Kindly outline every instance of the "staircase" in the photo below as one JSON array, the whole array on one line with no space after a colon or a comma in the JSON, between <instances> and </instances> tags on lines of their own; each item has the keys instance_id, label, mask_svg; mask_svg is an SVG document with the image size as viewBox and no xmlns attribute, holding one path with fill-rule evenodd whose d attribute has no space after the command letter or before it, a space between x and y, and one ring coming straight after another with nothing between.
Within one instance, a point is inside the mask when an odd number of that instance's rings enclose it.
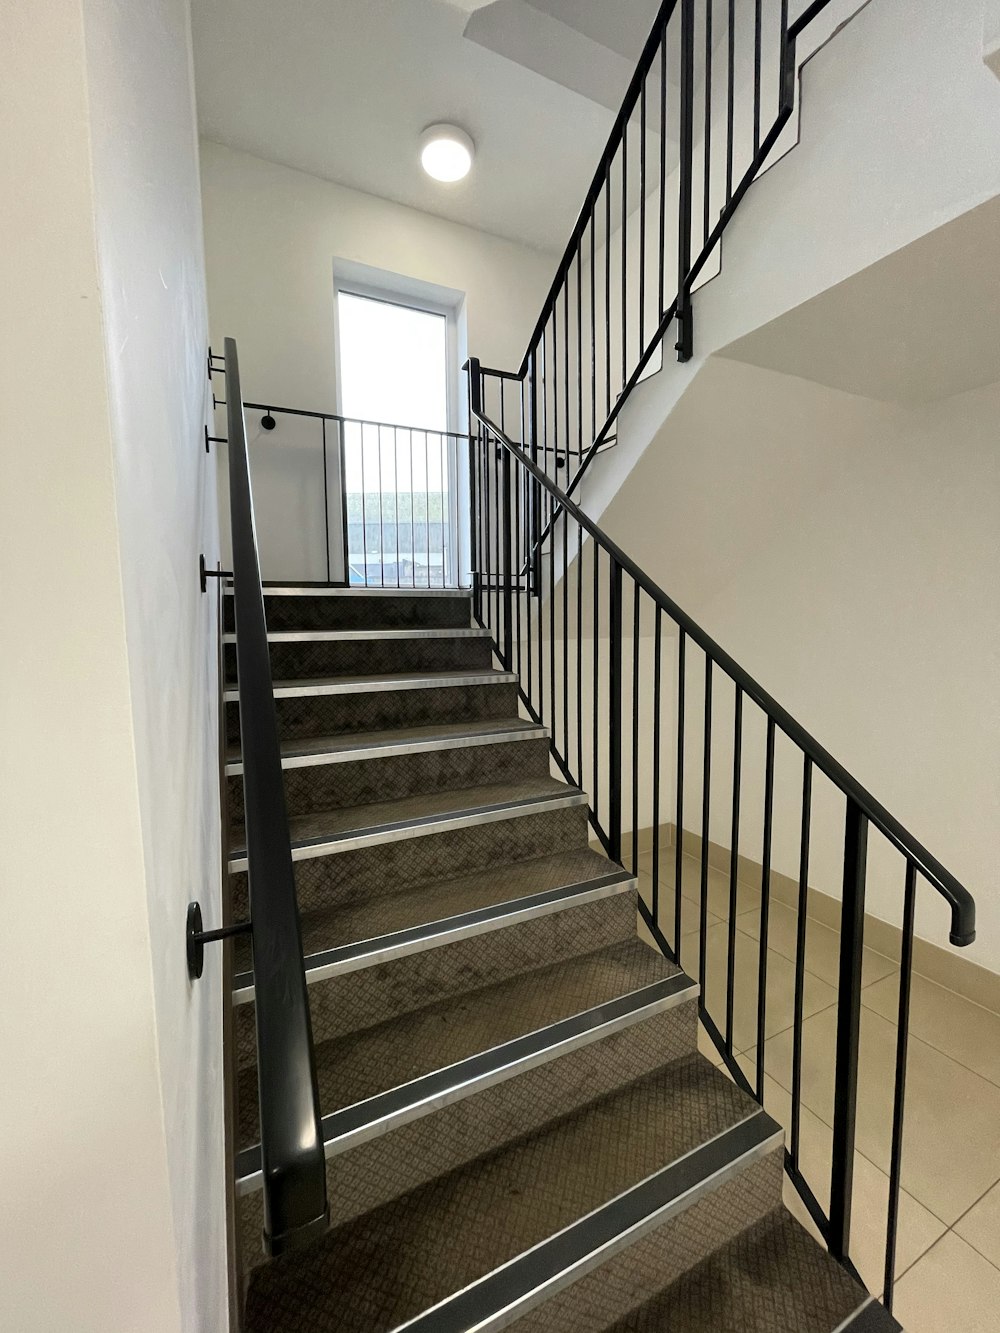
<instances>
[{"instance_id":1,"label":"staircase","mask_svg":"<svg viewBox=\"0 0 1000 1333\"><path fill-rule=\"evenodd\" d=\"M266 1261L260 1247L262 1218L253 962L248 939L238 940L234 994L238 1132L237 1195L246 1291L245 1333L321 1330L464 1329L795 1331L899 1327L782 1208L783 1132L755 1101L697 1052L697 984L637 935L637 879L590 845L587 796L551 774L548 731L520 715L516 677L495 667L489 632L472 626L471 596L459 591L411 592L304 588L263 589L325 1148L331 1230L305 1246ZM242 919L249 910L232 595L225 595L227 772L233 912Z\"/></svg>"}]
</instances>

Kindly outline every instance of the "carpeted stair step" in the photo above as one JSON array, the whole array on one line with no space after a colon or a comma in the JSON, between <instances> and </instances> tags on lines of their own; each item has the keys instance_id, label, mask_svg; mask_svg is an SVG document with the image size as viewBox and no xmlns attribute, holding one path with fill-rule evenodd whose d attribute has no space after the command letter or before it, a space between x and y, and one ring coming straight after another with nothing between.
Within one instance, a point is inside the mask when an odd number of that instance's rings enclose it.
<instances>
[{"instance_id":1,"label":"carpeted stair step","mask_svg":"<svg viewBox=\"0 0 1000 1333\"><path fill-rule=\"evenodd\" d=\"M468 627L471 623L471 593L458 590L396 590L328 588L305 585L271 585L263 589L268 630L345 629L386 629L412 627ZM228 633L235 629L231 589L226 587L224 603L224 628Z\"/></svg>"},{"instance_id":2,"label":"carpeted stair step","mask_svg":"<svg viewBox=\"0 0 1000 1333\"><path fill-rule=\"evenodd\" d=\"M254 1270L248 1290L245 1333L274 1333L285 1330L380 1333L413 1322L413 1329L437 1331L499 1328L599 1265L615 1249L659 1224L666 1254L674 1247L695 1254L711 1232L690 1205L713 1197L730 1234L737 1234L780 1203L782 1131L762 1110L705 1061L693 1054L671 1063L452 1171L443 1174L333 1230L312 1246ZM632 1306L662 1287L662 1275L651 1288L649 1265L635 1265ZM557 1317L536 1325L550 1330L578 1328Z\"/></svg>"},{"instance_id":3,"label":"carpeted stair step","mask_svg":"<svg viewBox=\"0 0 1000 1333\"><path fill-rule=\"evenodd\" d=\"M292 740L353 732L363 733L393 729L500 719L518 715L516 677L506 672L484 669L471 671L394 672L371 675L322 677L301 681L276 679L273 686L280 739ZM227 744L239 743L238 690L230 685L224 691Z\"/></svg>"},{"instance_id":4,"label":"carpeted stair step","mask_svg":"<svg viewBox=\"0 0 1000 1333\"><path fill-rule=\"evenodd\" d=\"M515 782L489 784L410 796L404 798L291 816L289 821L292 859L298 861L344 853L359 848L384 845L403 839L415 840L439 832L515 819L534 812L587 803L584 793L554 778L538 776ZM236 826L230 840L230 867L234 870L246 870L245 830Z\"/></svg>"},{"instance_id":5,"label":"carpeted stair step","mask_svg":"<svg viewBox=\"0 0 1000 1333\"><path fill-rule=\"evenodd\" d=\"M632 877L586 846L571 851L504 864L470 874L408 887L402 891L319 907L301 913L303 947L307 956L333 951L346 969L430 947L424 940L454 939L503 927L521 914L534 915L560 910L563 897L584 892L607 893L633 883ZM234 941L237 975L252 968L250 939L242 935Z\"/></svg>"},{"instance_id":6,"label":"carpeted stair step","mask_svg":"<svg viewBox=\"0 0 1000 1333\"><path fill-rule=\"evenodd\" d=\"M349 1219L443 1172L492 1151L520 1135L695 1050L697 988L690 979L640 944L561 964L442 1003L316 1049L334 1223ZM260 1261L259 1151L253 1142L238 1157L238 1188L249 1241L247 1258ZM249 1108L241 1118L244 1142L256 1141L254 1070L241 1075L240 1105Z\"/></svg>"},{"instance_id":7,"label":"carpeted stair step","mask_svg":"<svg viewBox=\"0 0 1000 1333\"><path fill-rule=\"evenodd\" d=\"M314 1040L320 1043L347 1036L429 1006L508 980L515 986L524 975L578 957L594 956L599 973L628 971L649 953L659 966L659 955L635 938L636 900L631 880L612 880L608 883L562 898L559 911L520 917L494 930L455 939L443 933L435 946L433 938L424 940L425 947L358 968L350 958L346 966L324 953L306 958L306 976ZM242 1069L256 1061L252 973L243 973L234 983L236 1063ZM622 960L604 958L604 949L624 947ZM583 963L570 976L581 976L586 986L591 966Z\"/></svg>"},{"instance_id":8,"label":"carpeted stair step","mask_svg":"<svg viewBox=\"0 0 1000 1333\"><path fill-rule=\"evenodd\" d=\"M869 1317L871 1330L900 1328L881 1307L869 1310L873 1300L819 1244L780 1206L721 1246L643 1304L609 1326L585 1321L575 1326L583 1333L590 1327L611 1333L657 1333L665 1329L682 1329L689 1333L833 1333L846 1327L862 1328L852 1320Z\"/></svg>"},{"instance_id":9,"label":"carpeted stair step","mask_svg":"<svg viewBox=\"0 0 1000 1333\"><path fill-rule=\"evenodd\" d=\"M342 847L334 852L293 862L300 913L367 902L447 879L476 875L494 867L587 848L588 820L586 804L557 795L534 802L512 799L498 818L481 819L478 807L469 807L467 821L459 819L430 831L400 827L394 840L364 846ZM230 876L233 911L237 920L249 913L246 869L236 869Z\"/></svg>"},{"instance_id":10,"label":"carpeted stair step","mask_svg":"<svg viewBox=\"0 0 1000 1333\"><path fill-rule=\"evenodd\" d=\"M281 630L268 632L271 670L273 679L297 680L315 677L451 670L483 670L492 667L492 644L487 631L477 628L421 628L386 630ZM237 681L235 635L229 634L225 636L225 667L227 684Z\"/></svg>"},{"instance_id":11,"label":"carpeted stair step","mask_svg":"<svg viewBox=\"0 0 1000 1333\"><path fill-rule=\"evenodd\" d=\"M285 770L284 781L287 809L290 816L315 814L319 812L398 800L408 797L473 787L488 782L492 785L511 784L550 776L549 742L546 736L522 730L512 733L508 740L475 746L465 745L400 753ZM244 819L242 777L228 777L227 807L232 825L239 827Z\"/></svg>"}]
</instances>

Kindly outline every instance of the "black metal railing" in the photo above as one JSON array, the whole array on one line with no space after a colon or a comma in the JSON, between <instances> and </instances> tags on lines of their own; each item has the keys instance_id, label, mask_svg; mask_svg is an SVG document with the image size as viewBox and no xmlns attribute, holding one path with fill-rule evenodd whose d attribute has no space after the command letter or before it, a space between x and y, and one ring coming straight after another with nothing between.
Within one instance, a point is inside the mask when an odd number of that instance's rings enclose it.
<instances>
[{"instance_id":1,"label":"black metal railing","mask_svg":"<svg viewBox=\"0 0 1000 1333\"><path fill-rule=\"evenodd\" d=\"M469 436L455 432L351 418L334 414L246 401L245 411L260 415L262 449L254 455L260 509L271 520L265 523L264 563L277 565L266 577L281 578L289 561L306 581L353 586L419 588L456 586L459 581L461 514L464 518L465 468ZM267 541L287 532L292 518L296 535L296 553L270 556Z\"/></svg>"},{"instance_id":2,"label":"black metal railing","mask_svg":"<svg viewBox=\"0 0 1000 1333\"><path fill-rule=\"evenodd\" d=\"M329 1225L325 1163L309 1009L267 637L236 343L225 339L229 495L232 532L232 564L249 895L254 980L265 1248L274 1255L309 1241Z\"/></svg>"},{"instance_id":3,"label":"black metal railing","mask_svg":"<svg viewBox=\"0 0 1000 1333\"><path fill-rule=\"evenodd\" d=\"M790 7L786 0L663 0L518 369L509 371L481 368L480 399L500 427L518 418L529 457L555 479L557 466L567 466L559 485L572 497L595 454L612 443L616 419L636 384L650 371L673 324L678 359L689 359L693 346L692 292L718 266L721 238L751 183L769 159L794 107L797 38L831 1L821 0Z\"/></svg>"},{"instance_id":4,"label":"black metal railing","mask_svg":"<svg viewBox=\"0 0 1000 1333\"><path fill-rule=\"evenodd\" d=\"M641 877L640 910L660 949L700 977L699 1016L736 1081L763 1103L773 995L768 983L772 899L779 856L797 878L789 1082L792 1106L786 1168L832 1254L850 1265L866 888L873 861L868 836L877 835L879 890L902 901L899 1007L892 1093L884 1299L891 1309L902 1163L909 993L918 888L928 886L948 904L951 943L964 947L975 938L975 907L969 892L865 788L623 552L483 409L477 364L471 362L470 415L477 433L471 447L473 580L475 618L491 631L502 664L518 676L521 699L531 716L548 727L555 761L567 780L588 790L592 825L609 855ZM828 1181L803 1164L801 1127L809 880L836 862L841 902L832 1134ZM749 963L737 919L749 891L758 935ZM718 864L729 877L709 945L709 895ZM759 862L751 872L759 889L746 884L750 828ZM697 879L685 881L686 846L697 854ZM899 860L899 879L886 878L886 854ZM738 1003L737 984L745 985L753 1001ZM649 837L649 861L643 861L640 838Z\"/></svg>"}]
</instances>

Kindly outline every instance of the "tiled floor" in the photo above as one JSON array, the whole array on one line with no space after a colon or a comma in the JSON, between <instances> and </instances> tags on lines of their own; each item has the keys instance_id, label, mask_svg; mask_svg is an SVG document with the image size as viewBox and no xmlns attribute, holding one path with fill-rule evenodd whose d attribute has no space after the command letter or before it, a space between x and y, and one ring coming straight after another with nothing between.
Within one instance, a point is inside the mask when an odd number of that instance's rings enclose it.
<instances>
[{"instance_id":1,"label":"tiled floor","mask_svg":"<svg viewBox=\"0 0 1000 1333\"><path fill-rule=\"evenodd\" d=\"M908 1333L1000 1333L1000 1016L922 977L913 976L895 1311ZM896 963L866 948L863 965L862 1017L851 1254L870 1290L882 1291L899 975ZM824 1208L828 1200L832 1138L838 933L810 918L807 925L803 1036L801 1167ZM790 1131L796 911L772 899L769 913L764 1060L766 1109ZM735 921L734 1048L747 1075L754 1074L759 956L760 896L751 886L739 883ZM709 1011L721 1028L725 1022L730 893L728 875L710 868L706 941L706 992ZM691 976L699 976L700 864L686 855L682 875L682 963ZM668 938L673 937L673 849L659 863L661 924ZM651 856L640 856L640 890L648 903L652 894ZM808 1226L813 1225L793 1188L786 1180L787 1205ZM712 1041L702 1032L700 1049L716 1063L721 1063Z\"/></svg>"}]
</instances>

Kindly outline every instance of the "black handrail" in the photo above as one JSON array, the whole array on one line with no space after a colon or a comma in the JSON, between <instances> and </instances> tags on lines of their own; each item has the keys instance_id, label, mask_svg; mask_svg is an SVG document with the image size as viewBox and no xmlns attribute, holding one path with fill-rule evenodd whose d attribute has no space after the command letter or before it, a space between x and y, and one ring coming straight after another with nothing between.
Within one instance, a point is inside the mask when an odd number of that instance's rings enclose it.
<instances>
[{"instance_id":1,"label":"black handrail","mask_svg":"<svg viewBox=\"0 0 1000 1333\"><path fill-rule=\"evenodd\" d=\"M810 759L899 851L913 861L951 907L950 943L963 948L975 940L975 902L966 888L869 792L747 672L674 601L503 432L498 425L483 413L478 391L481 381L477 359L471 357L467 364L469 370L471 414L552 498L554 509L566 512L591 538L690 638Z\"/></svg>"},{"instance_id":2,"label":"black handrail","mask_svg":"<svg viewBox=\"0 0 1000 1333\"><path fill-rule=\"evenodd\" d=\"M225 339L225 366L236 647L250 912L252 928L265 1248L274 1255L308 1242L329 1227L325 1161L311 1027L262 590L236 343Z\"/></svg>"},{"instance_id":3,"label":"black handrail","mask_svg":"<svg viewBox=\"0 0 1000 1333\"><path fill-rule=\"evenodd\" d=\"M564 489L573 496L672 325L676 326L678 360L688 360L693 352L692 290L752 183L766 163L793 112L797 38L827 7L831 0L814 0L790 23L787 0L771 0L775 21L764 22L763 0L737 10L735 0L662 0L517 371L481 369L495 384L502 409L505 386L519 382L523 413L533 428L524 435L533 458L541 447L579 460ZM665 251L668 184L667 133L675 111L668 73L668 48L679 52L678 148L676 202L676 293L671 297L666 284L671 262ZM736 90L736 59L741 43L754 45L752 85ZM639 188L638 239L628 237L629 173ZM620 208L620 240L615 243L615 277L622 288L612 301L612 221ZM751 142L735 128L738 103L754 123ZM764 62L763 39L778 26L777 60ZM660 135L660 152L649 157L647 128ZM764 88L763 65L776 68L775 88ZM604 253L595 276L598 228L604 229ZM713 79L727 85L727 98L713 98ZM548 529L532 533L534 546L548 539ZM564 387L564 410L558 414L558 383ZM621 345L612 367L611 344L619 336ZM702 144L695 150L695 127L703 128ZM572 365L575 372L575 394L567 390ZM547 421L546 400L555 410Z\"/></svg>"}]
</instances>

